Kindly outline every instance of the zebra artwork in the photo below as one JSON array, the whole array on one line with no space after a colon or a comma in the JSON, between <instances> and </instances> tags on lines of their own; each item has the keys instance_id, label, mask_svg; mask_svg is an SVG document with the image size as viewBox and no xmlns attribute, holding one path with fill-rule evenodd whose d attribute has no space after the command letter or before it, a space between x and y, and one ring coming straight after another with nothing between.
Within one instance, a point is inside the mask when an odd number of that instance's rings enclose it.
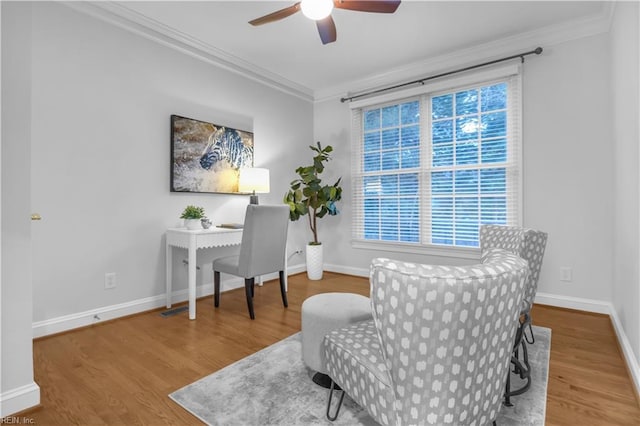
<instances>
[{"instance_id":1,"label":"zebra artwork","mask_svg":"<svg viewBox=\"0 0 640 426\"><path fill-rule=\"evenodd\" d=\"M210 135L207 145L200 159L200 165L205 169L209 170L219 161L225 160L235 168L238 169L245 164L250 164L253 157L253 147L244 145L241 137L235 129L228 129L225 127L221 127Z\"/></svg>"},{"instance_id":2,"label":"zebra artwork","mask_svg":"<svg viewBox=\"0 0 640 426\"><path fill-rule=\"evenodd\" d=\"M238 183L239 169L243 167L253 167L253 133L228 127L178 116L172 114L171 121L172 166L171 181L171 192L221 192L226 193L238 191Z\"/></svg>"}]
</instances>

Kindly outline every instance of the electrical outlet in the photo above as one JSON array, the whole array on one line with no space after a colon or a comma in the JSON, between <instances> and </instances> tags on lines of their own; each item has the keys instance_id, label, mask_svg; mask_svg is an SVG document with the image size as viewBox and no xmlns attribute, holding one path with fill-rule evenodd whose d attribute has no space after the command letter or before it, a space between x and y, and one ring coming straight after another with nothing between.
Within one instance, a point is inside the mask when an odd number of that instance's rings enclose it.
<instances>
[{"instance_id":1,"label":"electrical outlet","mask_svg":"<svg viewBox=\"0 0 640 426\"><path fill-rule=\"evenodd\" d=\"M301 248L297 248L297 249L288 255L287 259L289 260L293 258L294 256L302 254L303 252Z\"/></svg>"},{"instance_id":2,"label":"electrical outlet","mask_svg":"<svg viewBox=\"0 0 640 426\"><path fill-rule=\"evenodd\" d=\"M104 284L104 289L112 289L116 288L117 281L117 277L115 272L111 272L113 273L105 273Z\"/></svg>"},{"instance_id":3,"label":"electrical outlet","mask_svg":"<svg viewBox=\"0 0 640 426\"><path fill-rule=\"evenodd\" d=\"M560 270L560 281L567 282L571 282L572 280L572 268L570 267L561 267Z\"/></svg>"}]
</instances>

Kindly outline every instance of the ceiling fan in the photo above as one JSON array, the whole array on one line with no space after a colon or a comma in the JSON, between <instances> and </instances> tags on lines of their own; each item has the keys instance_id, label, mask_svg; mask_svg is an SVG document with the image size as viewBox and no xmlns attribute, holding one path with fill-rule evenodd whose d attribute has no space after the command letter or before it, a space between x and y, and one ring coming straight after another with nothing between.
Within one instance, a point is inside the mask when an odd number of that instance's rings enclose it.
<instances>
[{"instance_id":1,"label":"ceiling fan","mask_svg":"<svg viewBox=\"0 0 640 426\"><path fill-rule=\"evenodd\" d=\"M257 26L283 19L300 11L308 18L315 20L322 43L327 44L336 41L337 36L336 27L331 15L333 8L343 9L355 11L381 13L394 13L401 2L400 0L371 0L367 1L353 0L301 0L293 5L250 21L249 24Z\"/></svg>"}]
</instances>

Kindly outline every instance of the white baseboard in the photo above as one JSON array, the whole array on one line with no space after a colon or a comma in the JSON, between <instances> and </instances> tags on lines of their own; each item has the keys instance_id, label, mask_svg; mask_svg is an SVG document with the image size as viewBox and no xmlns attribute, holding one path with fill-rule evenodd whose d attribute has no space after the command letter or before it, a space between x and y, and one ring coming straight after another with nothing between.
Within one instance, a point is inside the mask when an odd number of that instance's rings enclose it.
<instances>
[{"instance_id":1,"label":"white baseboard","mask_svg":"<svg viewBox=\"0 0 640 426\"><path fill-rule=\"evenodd\" d=\"M287 269L288 275L292 275L304 272L306 271L306 264L302 263L303 264L293 265L288 265ZM273 274L273 279L277 279L277 274ZM269 277L268 274L267 277Z\"/></svg>"},{"instance_id":2,"label":"white baseboard","mask_svg":"<svg viewBox=\"0 0 640 426\"><path fill-rule=\"evenodd\" d=\"M592 299L581 298L537 292L535 299L535 303L552 306L604 314L610 314L612 309L611 303Z\"/></svg>"},{"instance_id":3,"label":"white baseboard","mask_svg":"<svg viewBox=\"0 0 640 426\"><path fill-rule=\"evenodd\" d=\"M40 404L40 388L34 381L26 385L3 392L0 395L0 417L3 421L0 423L10 423L4 419L8 418L13 422L17 424L19 419L14 419L9 416Z\"/></svg>"},{"instance_id":4,"label":"white baseboard","mask_svg":"<svg viewBox=\"0 0 640 426\"><path fill-rule=\"evenodd\" d=\"M140 313L165 306L166 302L165 294L139 299L114 305L107 306L32 323L33 338L41 337L70 330L129 315ZM221 291L227 291L244 286L242 279L236 278L222 280ZM212 295L214 291L213 282L196 287L196 297L202 297ZM172 292L172 304L188 301L188 289L182 289ZM305 264L289 266L287 270L288 275L306 271ZM261 278L265 281L278 278L278 273L265 275Z\"/></svg>"},{"instance_id":5,"label":"white baseboard","mask_svg":"<svg viewBox=\"0 0 640 426\"><path fill-rule=\"evenodd\" d=\"M350 275L364 277L369 277L369 268L358 268L341 265L329 264L324 264L324 270L326 271L345 274Z\"/></svg>"},{"instance_id":6,"label":"white baseboard","mask_svg":"<svg viewBox=\"0 0 640 426\"><path fill-rule=\"evenodd\" d=\"M34 338L41 337L74 329L94 324L101 322L158 308L166 305L166 301L165 294L159 295L135 300L114 305L107 306L36 322L32 323L33 335ZM172 293L172 303L178 303L188 300L188 289L183 289ZM205 284L196 288L196 297L201 297L213 294L213 284ZM223 292L235 287L229 286L223 289Z\"/></svg>"},{"instance_id":7,"label":"white baseboard","mask_svg":"<svg viewBox=\"0 0 640 426\"><path fill-rule=\"evenodd\" d=\"M640 366L631 346L631 344L622 326L622 324L616 310L614 308L611 304L611 310L610 317L625 359L627 363L628 369L631 375L633 383L635 386L637 395L640 395Z\"/></svg>"},{"instance_id":8,"label":"white baseboard","mask_svg":"<svg viewBox=\"0 0 640 426\"><path fill-rule=\"evenodd\" d=\"M611 320L621 349L637 393L640 396L640 365L634 353L629 340L625 332L616 310L612 303L590 299L578 298L538 292L535 299L535 303L559 307L579 310L609 315Z\"/></svg>"},{"instance_id":9,"label":"white baseboard","mask_svg":"<svg viewBox=\"0 0 640 426\"><path fill-rule=\"evenodd\" d=\"M116 305L109 306L62 316L46 320L33 322L32 326L33 334L33 338L36 338L62 332L100 322L104 320L111 319L152 309L162 306L165 300L164 294L152 297L136 300Z\"/></svg>"}]
</instances>

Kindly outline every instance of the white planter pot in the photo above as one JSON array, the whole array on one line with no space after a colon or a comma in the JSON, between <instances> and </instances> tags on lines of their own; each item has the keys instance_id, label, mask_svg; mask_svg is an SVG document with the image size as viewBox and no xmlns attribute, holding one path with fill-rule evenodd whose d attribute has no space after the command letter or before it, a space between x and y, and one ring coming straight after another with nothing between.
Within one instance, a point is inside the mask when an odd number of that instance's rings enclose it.
<instances>
[{"instance_id":1,"label":"white planter pot","mask_svg":"<svg viewBox=\"0 0 640 426\"><path fill-rule=\"evenodd\" d=\"M306 245L306 263L307 273L308 279L313 280L318 280L322 279L323 273L323 245Z\"/></svg>"},{"instance_id":2,"label":"white planter pot","mask_svg":"<svg viewBox=\"0 0 640 426\"><path fill-rule=\"evenodd\" d=\"M184 222L187 229L191 230L195 230L202 229L202 227L200 219L185 219Z\"/></svg>"}]
</instances>

